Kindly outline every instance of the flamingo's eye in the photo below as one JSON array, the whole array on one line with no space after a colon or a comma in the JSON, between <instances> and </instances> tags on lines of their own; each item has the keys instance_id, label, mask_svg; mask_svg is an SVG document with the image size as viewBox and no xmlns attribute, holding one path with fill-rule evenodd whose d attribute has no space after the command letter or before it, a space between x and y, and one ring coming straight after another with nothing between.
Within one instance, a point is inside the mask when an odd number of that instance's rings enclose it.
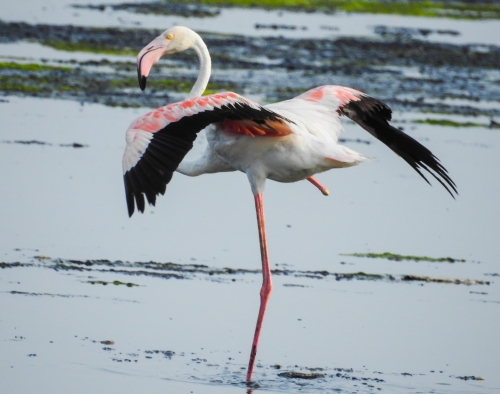
<instances>
[{"instance_id":1,"label":"flamingo's eye","mask_svg":"<svg viewBox=\"0 0 500 394\"><path fill-rule=\"evenodd\" d=\"M166 37L167 40L172 40L173 38L173 34L168 34Z\"/></svg>"}]
</instances>

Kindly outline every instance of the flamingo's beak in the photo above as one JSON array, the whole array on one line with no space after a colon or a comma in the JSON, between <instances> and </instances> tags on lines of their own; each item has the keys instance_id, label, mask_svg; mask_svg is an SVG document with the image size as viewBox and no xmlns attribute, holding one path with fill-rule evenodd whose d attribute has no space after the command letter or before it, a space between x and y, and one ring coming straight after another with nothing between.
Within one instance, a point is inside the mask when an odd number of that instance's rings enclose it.
<instances>
[{"instance_id":1,"label":"flamingo's beak","mask_svg":"<svg viewBox=\"0 0 500 394\"><path fill-rule=\"evenodd\" d=\"M164 55L167 50L167 45L165 39L161 36L159 36L141 50L137 56L137 67L138 79L140 88L144 91L146 87L146 81L152 66L158 62L162 55Z\"/></svg>"}]
</instances>

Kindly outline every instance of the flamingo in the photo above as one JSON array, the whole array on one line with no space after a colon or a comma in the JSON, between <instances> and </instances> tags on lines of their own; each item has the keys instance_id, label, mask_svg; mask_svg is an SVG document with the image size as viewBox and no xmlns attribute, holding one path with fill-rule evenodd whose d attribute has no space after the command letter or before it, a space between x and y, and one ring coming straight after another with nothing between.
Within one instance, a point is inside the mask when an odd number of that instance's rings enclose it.
<instances>
[{"instance_id":1,"label":"flamingo","mask_svg":"<svg viewBox=\"0 0 500 394\"><path fill-rule=\"evenodd\" d=\"M145 89L150 69L164 55L194 49L200 61L199 75L187 99L151 111L133 121L126 133L126 146L123 158L123 169L126 199L129 216L134 213L135 205L142 214L145 209L145 196L149 204L155 206L157 194L163 194L175 171L188 176L231 171L240 171L246 174L254 197L260 245L263 280L260 292L260 306L246 376L247 382L251 381L263 320L272 289L272 283L265 226L263 193L266 179L287 183L306 179L327 196L329 191L314 178L315 174L336 168L350 167L366 161L367 157L338 143L338 137L342 129L340 115L347 116L401 157L430 185L422 170L436 179L454 199L458 193L455 184L434 154L414 139L389 124L392 111L386 104L357 90L347 87L328 85L313 88L292 99L263 106L231 91L202 96L210 78L211 61L208 49L201 37L189 28L177 26L165 31L141 50L137 57L138 80L141 90ZM205 128L208 144L201 157L193 161L184 160L199 132Z\"/></svg>"}]
</instances>

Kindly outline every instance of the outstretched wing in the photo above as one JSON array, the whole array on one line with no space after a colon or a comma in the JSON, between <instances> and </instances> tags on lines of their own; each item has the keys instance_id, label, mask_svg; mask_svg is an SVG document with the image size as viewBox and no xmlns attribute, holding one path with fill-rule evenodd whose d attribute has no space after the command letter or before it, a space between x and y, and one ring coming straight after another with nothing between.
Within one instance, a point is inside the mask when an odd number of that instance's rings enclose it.
<instances>
[{"instance_id":1,"label":"outstretched wing","mask_svg":"<svg viewBox=\"0 0 500 394\"><path fill-rule=\"evenodd\" d=\"M133 214L135 204L140 212L144 212L145 206L144 194L149 204L155 205L157 195L165 193L166 187L180 163L192 147L198 133L210 124L226 121L248 121L261 126L265 129L269 124L284 123L287 119L243 97L231 92L226 92L191 99L159 108L136 119L130 126L126 133L126 139L127 143L123 158L123 168L126 198L129 216Z\"/></svg>"},{"instance_id":2,"label":"outstretched wing","mask_svg":"<svg viewBox=\"0 0 500 394\"><path fill-rule=\"evenodd\" d=\"M455 198L454 193L458 194L455 183L449 176L447 171L436 156L428 149L411 137L387 123L391 120L392 111L386 104L359 91L346 87L326 85L311 90L298 97L308 100L334 105L339 115L344 115L348 117L386 145L407 162L426 182L430 183L421 170L425 170L431 175Z\"/></svg>"}]
</instances>

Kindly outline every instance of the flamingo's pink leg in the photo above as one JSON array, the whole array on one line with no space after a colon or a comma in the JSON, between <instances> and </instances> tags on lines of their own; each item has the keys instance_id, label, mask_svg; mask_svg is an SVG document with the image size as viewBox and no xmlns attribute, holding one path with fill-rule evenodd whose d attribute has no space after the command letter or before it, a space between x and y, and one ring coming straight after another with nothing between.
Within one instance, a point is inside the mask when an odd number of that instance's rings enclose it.
<instances>
[{"instance_id":1,"label":"flamingo's pink leg","mask_svg":"<svg viewBox=\"0 0 500 394\"><path fill-rule=\"evenodd\" d=\"M257 216L261 253L263 278L263 282L260 293L261 302L256 327L253 341L251 351L246 380L250 381L252 376L259 339L266 308L272 289L272 281L267 249L267 244L265 226L263 201L263 197L262 193L254 195Z\"/></svg>"},{"instance_id":2,"label":"flamingo's pink leg","mask_svg":"<svg viewBox=\"0 0 500 394\"><path fill-rule=\"evenodd\" d=\"M328 196L329 194L329 192L327 188L320 183L317 179L312 176L308 177L307 180L313 184L315 186L321 191L323 195Z\"/></svg>"}]
</instances>

